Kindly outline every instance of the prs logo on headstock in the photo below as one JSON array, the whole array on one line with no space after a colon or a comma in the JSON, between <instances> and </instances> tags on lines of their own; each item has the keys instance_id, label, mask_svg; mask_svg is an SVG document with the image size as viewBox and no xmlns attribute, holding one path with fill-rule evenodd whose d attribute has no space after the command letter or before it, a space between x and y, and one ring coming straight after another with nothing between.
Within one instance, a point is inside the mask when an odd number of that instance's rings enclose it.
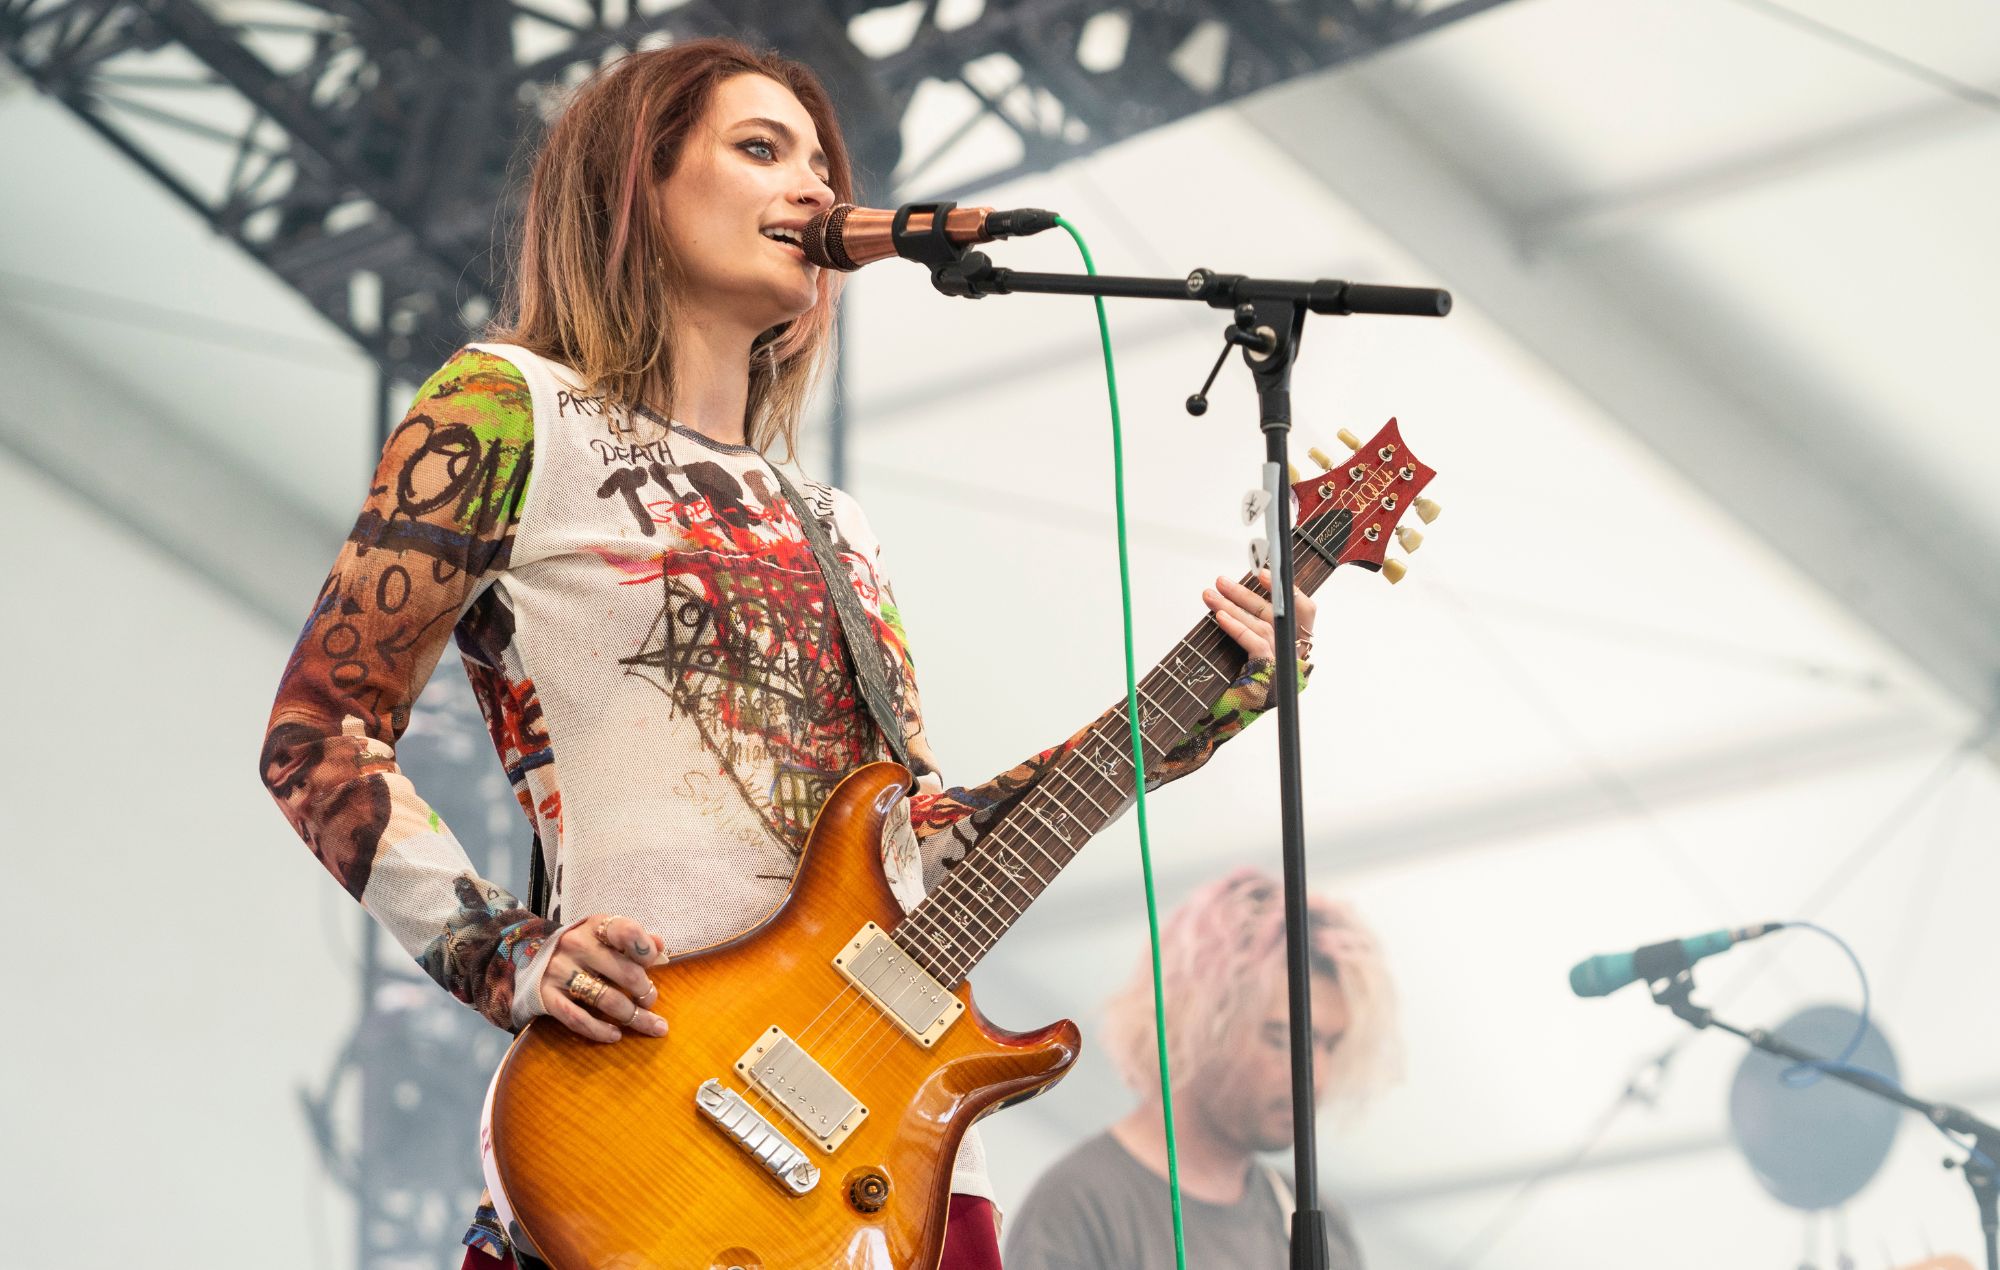
<instances>
[{"instance_id":1,"label":"prs logo on headstock","mask_svg":"<svg viewBox=\"0 0 2000 1270\"><path fill-rule=\"evenodd\" d=\"M1337 436L1353 453L1348 463L1340 466L1316 448L1308 453L1325 471L1320 475L1296 481L1290 486L1297 501L1297 534L1302 566L1310 556L1322 560L1329 570L1345 563L1381 572L1393 584L1407 573L1403 562L1385 558L1392 536L1406 553L1415 551L1424 539L1418 530L1398 526L1401 519L1412 507L1423 522L1432 522L1441 510L1434 501L1418 496L1436 473L1410 453L1393 418L1365 443L1343 428Z\"/></svg>"}]
</instances>

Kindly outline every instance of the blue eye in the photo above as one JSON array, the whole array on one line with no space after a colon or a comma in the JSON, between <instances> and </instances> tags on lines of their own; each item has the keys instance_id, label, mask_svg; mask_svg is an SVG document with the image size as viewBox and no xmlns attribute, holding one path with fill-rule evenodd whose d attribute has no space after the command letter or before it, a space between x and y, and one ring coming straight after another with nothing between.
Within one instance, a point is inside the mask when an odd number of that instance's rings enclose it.
<instances>
[{"instance_id":1,"label":"blue eye","mask_svg":"<svg viewBox=\"0 0 2000 1270\"><path fill-rule=\"evenodd\" d=\"M752 153L757 157L770 161L774 161L776 157L776 146L767 139L753 139L740 144L739 148L748 153Z\"/></svg>"}]
</instances>

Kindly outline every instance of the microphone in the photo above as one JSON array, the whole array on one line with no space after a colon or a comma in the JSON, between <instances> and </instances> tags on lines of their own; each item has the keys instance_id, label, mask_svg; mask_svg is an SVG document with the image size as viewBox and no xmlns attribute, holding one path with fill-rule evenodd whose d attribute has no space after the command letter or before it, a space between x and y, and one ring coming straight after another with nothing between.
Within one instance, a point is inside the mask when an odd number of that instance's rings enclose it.
<instances>
[{"instance_id":1,"label":"microphone","mask_svg":"<svg viewBox=\"0 0 2000 1270\"><path fill-rule=\"evenodd\" d=\"M1718 930L1683 939L1648 945L1627 953L1603 954L1585 959L1571 968L1569 978L1573 992L1580 997L1603 997L1633 982L1670 978L1700 960L1726 950L1736 944L1780 930L1788 923L1772 922L1740 928Z\"/></svg>"},{"instance_id":2,"label":"microphone","mask_svg":"<svg viewBox=\"0 0 2000 1270\"><path fill-rule=\"evenodd\" d=\"M849 273L866 264L898 254L892 231L897 212L839 204L813 217L803 231L803 250L810 263ZM965 245L1042 232L1055 226L1056 213L1037 209L995 210L989 207L953 208L945 213L944 237L954 244ZM909 234L929 234L934 214L913 211L905 228Z\"/></svg>"}]
</instances>

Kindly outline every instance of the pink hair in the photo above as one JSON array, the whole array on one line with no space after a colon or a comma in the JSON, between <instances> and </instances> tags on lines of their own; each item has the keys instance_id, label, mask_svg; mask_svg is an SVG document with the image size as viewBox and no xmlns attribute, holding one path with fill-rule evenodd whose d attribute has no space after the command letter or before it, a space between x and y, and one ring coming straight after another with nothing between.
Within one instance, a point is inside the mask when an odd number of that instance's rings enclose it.
<instances>
[{"instance_id":1,"label":"pink hair","mask_svg":"<svg viewBox=\"0 0 2000 1270\"><path fill-rule=\"evenodd\" d=\"M1285 976L1283 892L1280 881L1258 870L1245 867L1199 889L1168 917L1161 930L1161 975L1167 1010L1169 1057L1177 1092L1240 1041L1240 1033L1281 989ZM1349 904L1320 894L1307 896L1313 971L1332 975L1342 987L1350 1023L1333 1054L1323 1094L1354 1106L1366 1100L1401 1074L1396 1000L1374 937ZM1103 1042L1124 1082L1143 1098L1157 1095L1160 1086L1150 957L1142 955L1131 977L1106 1003Z\"/></svg>"}]
</instances>

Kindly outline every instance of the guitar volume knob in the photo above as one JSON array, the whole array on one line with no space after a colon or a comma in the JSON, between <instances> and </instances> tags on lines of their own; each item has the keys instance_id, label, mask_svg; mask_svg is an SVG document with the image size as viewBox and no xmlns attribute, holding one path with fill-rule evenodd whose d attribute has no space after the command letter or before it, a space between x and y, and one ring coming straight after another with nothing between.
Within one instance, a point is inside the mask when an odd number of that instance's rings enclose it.
<instances>
[{"instance_id":1,"label":"guitar volume knob","mask_svg":"<svg viewBox=\"0 0 2000 1270\"><path fill-rule=\"evenodd\" d=\"M877 1169L865 1168L850 1176L847 1193L850 1205L857 1211L866 1214L876 1213L885 1206L891 1190L888 1178Z\"/></svg>"}]
</instances>

